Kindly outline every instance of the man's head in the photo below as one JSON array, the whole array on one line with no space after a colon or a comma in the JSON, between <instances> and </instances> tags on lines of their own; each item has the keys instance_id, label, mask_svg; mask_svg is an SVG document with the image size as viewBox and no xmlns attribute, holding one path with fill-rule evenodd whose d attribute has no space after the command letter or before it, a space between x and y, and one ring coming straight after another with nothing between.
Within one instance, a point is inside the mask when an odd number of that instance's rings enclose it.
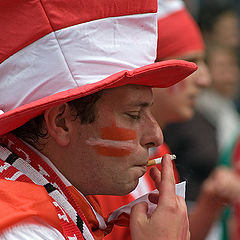
<instances>
[{"instance_id":1,"label":"man's head","mask_svg":"<svg viewBox=\"0 0 240 240\"><path fill-rule=\"evenodd\" d=\"M128 1L89 0L87 6L85 0L54 0L41 2L33 1L27 5L25 0L0 2L0 13L5 20L0 26L5 31L0 43L0 82L0 109L5 113L0 116L0 136L16 129L16 134L38 148L43 154L47 156L66 177L85 194L125 194L130 191L136 186L138 179L146 170L146 162L148 158L148 148L159 145L162 141L161 132L150 112L150 107L153 101L151 87L168 87L183 79L197 69L195 64L182 61L171 60L163 62L155 63L157 39L156 28L156 14L157 8L155 0L140 0L136 2ZM29 126L34 129L33 133L29 133ZM93 104L88 101L93 98ZM29 124L21 126L30 120Z\"/></svg>"},{"instance_id":2,"label":"man's head","mask_svg":"<svg viewBox=\"0 0 240 240\"><path fill-rule=\"evenodd\" d=\"M158 49L156 62L172 58L178 59L182 59L195 62L198 66L198 70L196 72L179 83L167 89L154 89L154 102L153 111L155 116L161 127L165 127L165 125L172 122L185 121L189 119L193 116L195 107L195 102L201 88L210 85L210 79L207 67L204 61L204 46L200 31L196 23L192 17L187 11L184 6L184 3L180 0L175 0L170 2L165 0L159 0L159 4L158 33Z\"/></svg>"},{"instance_id":3,"label":"man's head","mask_svg":"<svg viewBox=\"0 0 240 240\"><path fill-rule=\"evenodd\" d=\"M235 98L238 91L239 79L239 75L238 56L235 50L229 47L220 45L215 44L217 45L207 48L206 56L206 60L208 64L210 74L212 79L212 83L210 87L213 91L226 98L233 99Z\"/></svg>"}]
</instances>

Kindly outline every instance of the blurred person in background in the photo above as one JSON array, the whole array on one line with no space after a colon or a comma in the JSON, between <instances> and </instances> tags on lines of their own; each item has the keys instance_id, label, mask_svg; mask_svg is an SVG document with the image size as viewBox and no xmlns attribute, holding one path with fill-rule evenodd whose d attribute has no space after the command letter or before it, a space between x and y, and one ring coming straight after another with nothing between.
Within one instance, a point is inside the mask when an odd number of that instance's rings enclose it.
<instances>
[{"instance_id":1,"label":"blurred person in background","mask_svg":"<svg viewBox=\"0 0 240 240\"><path fill-rule=\"evenodd\" d=\"M173 151L178 157L176 161L177 166L181 179L188 179L188 185L186 197L189 206L193 205L201 193L201 187L206 178L209 176L218 163L229 167L230 163L225 154L231 152L232 145L239 133L240 119L236 107L233 102L233 98L237 93L239 78L239 72L236 53L228 47L222 47L217 46L207 49L207 61L212 79L212 82L208 89L204 89L197 102L197 112L192 120L182 123L169 124L164 131L165 140ZM225 227L224 227L218 235L227 235ZM225 220L222 226L226 226Z\"/></svg>"},{"instance_id":2,"label":"blurred person in background","mask_svg":"<svg viewBox=\"0 0 240 240\"><path fill-rule=\"evenodd\" d=\"M182 1L171 1L159 0L158 40L157 61L174 58L182 59L196 62L198 66L196 74L184 80L182 84L178 84L177 86L166 91L154 91L154 98L155 102L153 108L153 112L160 126L164 128L168 122L185 121L193 117L196 98L202 87L206 87L210 84L210 80L207 68L204 61L204 45L197 25L189 13L185 9ZM191 229L191 221L190 224L192 239L204 239L212 224L218 216L224 204L229 199L225 198L223 199L220 192L215 193L215 186L220 175L225 175L226 172L219 169L219 171L209 179L202 191L203 192L198 209L190 219L193 223ZM138 187L131 194L121 197L107 196L97 196L98 200L103 209L106 216L120 206L126 204L139 197L153 190L154 188L147 174L140 180ZM127 228L114 226L112 233L104 239L131 239ZM150 150L150 158L160 157L171 150L164 143L162 146ZM215 199L218 193L218 203L216 204ZM110 200L116 204L109 204ZM176 172L176 179L178 182L178 177Z\"/></svg>"},{"instance_id":3,"label":"blurred person in background","mask_svg":"<svg viewBox=\"0 0 240 240\"><path fill-rule=\"evenodd\" d=\"M207 61L209 65L209 70L212 78L212 82L208 89L205 89L197 101L197 111L193 119L187 122L170 124L164 129L165 140L172 150L178 157L176 161L181 178L189 180L189 186L187 190L187 200L194 201L197 199L202 183L214 168L216 166L218 159L231 144L236 137L239 131L239 115L232 101L237 92L239 77L239 71L237 61L237 57L235 53L232 49L214 46L207 51Z\"/></svg>"},{"instance_id":4,"label":"blurred person in background","mask_svg":"<svg viewBox=\"0 0 240 240\"><path fill-rule=\"evenodd\" d=\"M236 96L238 92L239 80L239 74L238 59L236 53L233 49L228 47L214 45L207 50L207 61L212 80L212 82L209 88L202 92L198 99L197 108L216 129L216 135L218 150L220 157L224 151L225 152L228 147L236 137L239 132L240 122L240 118L235 105L234 106L233 100Z\"/></svg>"}]
</instances>

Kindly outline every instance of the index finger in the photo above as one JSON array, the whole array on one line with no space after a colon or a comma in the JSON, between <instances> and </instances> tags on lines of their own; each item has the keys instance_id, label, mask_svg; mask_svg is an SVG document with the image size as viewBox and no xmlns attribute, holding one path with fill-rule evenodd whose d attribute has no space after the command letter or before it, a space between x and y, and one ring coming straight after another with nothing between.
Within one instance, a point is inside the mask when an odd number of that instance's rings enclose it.
<instances>
[{"instance_id":1,"label":"index finger","mask_svg":"<svg viewBox=\"0 0 240 240\"><path fill-rule=\"evenodd\" d=\"M173 167L171 159L169 154L165 154L167 155L164 155L162 162L161 181L159 185L159 198L158 203L159 203L165 200L168 201L170 197L171 198L175 198L176 195L175 190L175 181Z\"/></svg>"}]
</instances>

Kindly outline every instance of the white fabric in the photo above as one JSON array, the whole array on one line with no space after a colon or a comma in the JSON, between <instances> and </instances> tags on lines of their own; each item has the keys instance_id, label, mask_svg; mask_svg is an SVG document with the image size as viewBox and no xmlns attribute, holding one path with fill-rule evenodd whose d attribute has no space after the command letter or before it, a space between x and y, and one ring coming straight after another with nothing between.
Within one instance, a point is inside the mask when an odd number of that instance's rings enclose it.
<instances>
[{"instance_id":1,"label":"white fabric","mask_svg":"<svg viewBox=\"0 0 240 240\"><path fill-rule=\"evenodd\" d=\"M101 80L115 73L125 70L132 70L139 67L153 63L156 57L157 37L157 13L146 13L102 19L80 24L56 31L47 35L19 51L0 64L0 109L6 112L17 107L50 95L72 88Z\"/></svg>"},{"instance_id":2,"label":"white fabric","mask_svg":"<svg viewBox=\"0 0 240 240\"><path fill-rule=\"evenodd\" d=\"M158 0L158 18L163 18L171 14L184 8L185 8L185 5L183 1L181 0Z\"/></svg>"},{"instance_id":3,"label":"white fabric","mask_svg":"<svg viewBox=\"0 0 240 240\"><path fill-rule=\"evenodd\" d=\"M155 209L157 205L150 202L148 198L149 194L154 193L159 193L159 191L157 189L153 191L142 196L128 204L121 207L115 211L109 216L108 221L111 221L117 219L120 214L124 212L130 215L131 211L131 208L137 203L142 202L146 202L148 205L148 215L151 215L152 213ZM185 199L186 181L184 181L175 185L175 190L177 195L182 197Z\"/></svg>"},{"instance_id":4,"label":"white fabric","mask_svg":"<svg viewBox=\"0 0 240 240\"><path fill-rule=\"evenodd\" d=\"M146 177L145 176L144 174L140 179L139 177L139 183L135 189L130 193L134 198L135 199L136 199L150 192L151 190L148 185L148 181Z\"/></svg>"},{"instance_id":5,"label":"white fabric","mask_svg":"<svg viewBox=\"0 0 240 240\"><path fill-rule=\"evenodd\" d=\"M64 236L56 229L51 226L37 217L32 217L23 221L8 228L0 234L0 239L3 240L65 240ZM78 238L73 238L71 240L77 239Z\"/></svg>"}]
</instances>

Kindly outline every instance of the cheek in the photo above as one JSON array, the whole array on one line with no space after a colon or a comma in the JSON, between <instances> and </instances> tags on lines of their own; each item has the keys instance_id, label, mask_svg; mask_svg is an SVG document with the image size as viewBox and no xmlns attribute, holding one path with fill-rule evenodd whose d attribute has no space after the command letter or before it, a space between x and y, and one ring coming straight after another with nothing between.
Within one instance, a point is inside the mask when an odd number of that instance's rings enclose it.
<instances>
[{"instance_id":1,"label":"cheek","mask_svg":"<svg viewBox=\"0 0 240 240\"><path fill-rule=\"evenodd\" d=\"M181 91L183 91L185 89L186 85L186 79L182 81L168 88L167 87L167 91L170 96L181 93Z\"/></svg>"},{"instance_id":2,"label":"cheek","mask_svg":"<svg viewBox=\"0 0 240 240\"><path fill-rule=\"evenodd\" d=\"M101 129L101 138L95 139L90 139L88 140L88 144L92 145L93 147L99 155L106 156L118 157L122 157L130 155L136 148L136 144L134 140L137 138L136 133L134 130L125 128L118 128L114 122L111 127L105 127Z\"/></svg>"}]
</instances>

